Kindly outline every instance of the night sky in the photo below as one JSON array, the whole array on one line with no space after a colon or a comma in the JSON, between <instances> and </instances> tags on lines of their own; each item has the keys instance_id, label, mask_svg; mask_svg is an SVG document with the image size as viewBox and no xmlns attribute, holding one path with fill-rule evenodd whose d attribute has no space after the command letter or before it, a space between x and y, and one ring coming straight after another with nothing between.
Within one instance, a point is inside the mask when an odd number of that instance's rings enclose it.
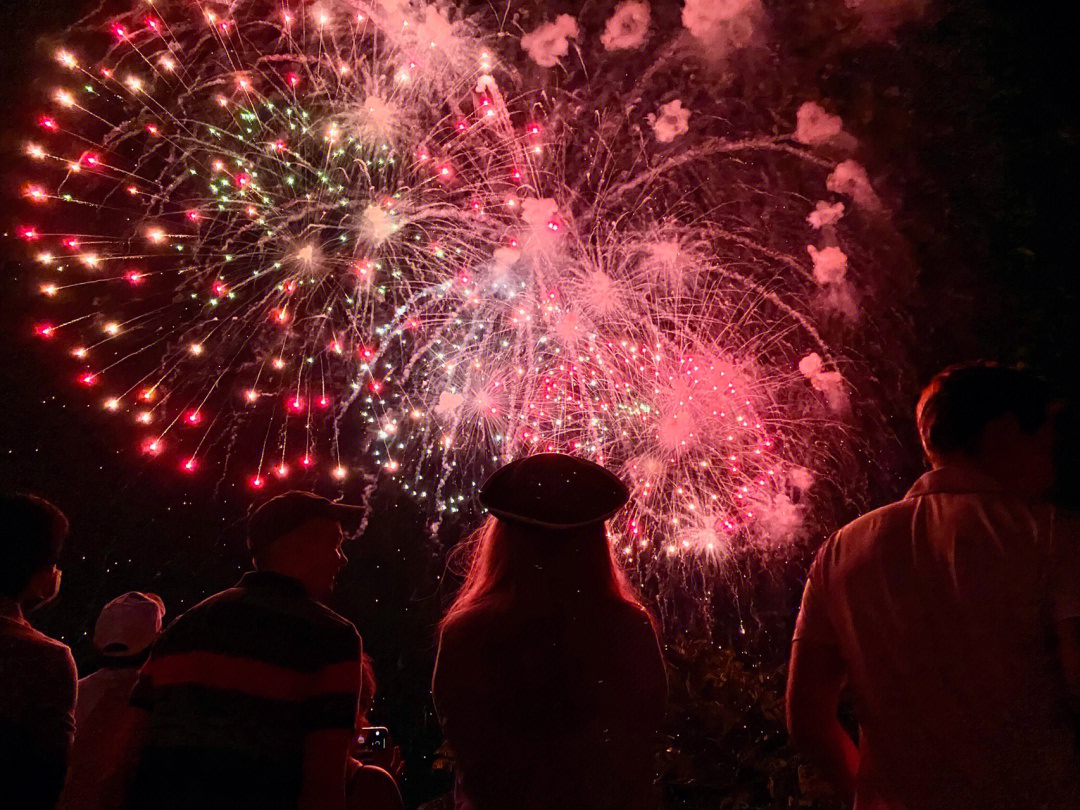
<instances>
[{"instance_id":1,"label":"night sky","mask_svg":"<svg viewBox=\"0 0 1080 810\"><path fill-rule=\"evenodd\" d=\"M1078 234L1078 118L1074 33L1063 21L1022 3L938 2L939 19L931 26L900 32L900 47L884 46L838 56L834 71L820 80L822 95L835 100L843 119L874 154L873 166L901 199L897 220L916 251L920 273L907 315L917 340L913 360L921 381L949 362L976 357L1026 362L1049 375L1067 394L1076 391L1075 355L1080 346ZM87 639L101 604L127 589L153 590L163 597L171 615L235 581L247 565L242 538L244 499L230 487L186 480L148 467L132 452L131 437L102 420L30 335L29 283L10 235L22 203L17 196L22 176L18 168L0 176L5 205L0 220L4 281L0 310L0 485L34 490L58 504L72 520L61 598L34 618L38 627L70 643L82 671L96 665ZM410 799L426 799L446 785L427 771L439 737L427 694L433 650L431 627L445 598L440 582L443 564L423 537L423 515L406 500L380 489L370 529L351 548L334 606L356 623L376 661L382 693L376 716L408 746ZM50 52L40 35L75 21L80 3L58 0L28 4L4 2L0 15L4 40L0 84L5 120L0 141L5 167L22 165L18 153L35 90L33 62ZM897 497L920 468L915 448L908 456L894 459L875 500ZM910 439L909 413L888 414L899 436ZM790 615L793 603L771 608Z\"/></svg>"}]
</instances>

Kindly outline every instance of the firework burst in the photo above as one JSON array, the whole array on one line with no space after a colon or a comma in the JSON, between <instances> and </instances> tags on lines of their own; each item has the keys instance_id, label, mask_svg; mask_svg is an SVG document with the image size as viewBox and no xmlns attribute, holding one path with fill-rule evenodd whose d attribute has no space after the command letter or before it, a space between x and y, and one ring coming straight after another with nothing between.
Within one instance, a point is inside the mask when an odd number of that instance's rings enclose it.
<instances>
[{"instance_id":1,"label":"firework burst","mask_svg":"<svg viewBox=\"0 0 1080 810\"><path fill-rule=\"evenodd\" d=\"M56 54L59 73L37 137L25 149L35 171L24 192L32 210L21 233L38 261L49 318L36 327L39 337L68 345L80 384L91 388L106 412L131 421L141 453L184 474L241 476L256 490L340 482L353 474L390 476L440 520L471 505L473 488L495 465L525 453L556 450L585 455L615 469L631 483L634 498L613 529L617 551L643 573L716 563L744 548L781 545L806 526L815 475L833 470L851 393L818 322L858 318L864 295L852 282L867 251L841 245L843 208L880 205L859 164L836 168L842 125L815 105L800 111L797 130L775 132L751 116L736 126L690 68L722 42L724 55L752 45L763 11L757 3L732 4L724 20L695 9L688 22L658 18L644 2L622 3L595 27L562 15L513 34L483 14L414 3L155 3L115 16L92 15Z\"/></svg>"}]
</instances>

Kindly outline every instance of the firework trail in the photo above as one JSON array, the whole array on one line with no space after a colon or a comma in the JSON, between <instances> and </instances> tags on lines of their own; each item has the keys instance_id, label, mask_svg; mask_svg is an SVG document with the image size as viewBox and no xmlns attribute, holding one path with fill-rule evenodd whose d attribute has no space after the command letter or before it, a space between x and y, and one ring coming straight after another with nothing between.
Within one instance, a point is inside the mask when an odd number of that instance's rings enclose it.
<instances>
[{"instance_id":1,"label":"firework trail","mask_svg":"<svg viewBox=\"0 0 1080 810\"><path fill-rule=\"evenodd\" d=\"M57 51L54 90L27 152L33 167L24 237L38 263L48 317L36 326L40 337L66 345L97 402L134 426L140 451L181 474L238 476L255 490L336 484L376 471L431 509L433 533L444 517L471 508L473 489L495 465L527 452L555 450L587 455L630 480L634 498L613 529L617 550L646 580L723 561L743 549L781 546L812 524L815 481L844 463L844 421L851 408L853 362L821 333L822 323L859 323L872 293L858 274L876 259L866 240L846 242L845 223L887 231L883 209L837 118L809 102L784 127L770 111L743 110L717 79L718 65L760 42L766 14L758 2L687 2L680 12L628 0L587 21L532 8L510 21L492 11L404 2L157 2L116 14L92 13Z\"/></svg>"}]
</instances>

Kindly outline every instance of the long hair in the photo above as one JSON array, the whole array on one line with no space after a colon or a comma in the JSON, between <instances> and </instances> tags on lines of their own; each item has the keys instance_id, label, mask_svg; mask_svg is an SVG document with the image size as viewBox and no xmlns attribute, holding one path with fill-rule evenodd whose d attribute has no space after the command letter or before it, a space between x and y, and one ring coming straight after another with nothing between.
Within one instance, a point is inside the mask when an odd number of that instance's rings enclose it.
<instances>
[{"instance_id":1,"label":"long hair","mask_svg":"<svg viewBox=\"0 0 1080 810\"><path fill-rule=\"evenodd\" d=\"M363 652L361 659L362 682L358 699L359 713L365 717L370 713L374 705L377 688L377 681L375 675L373 659L368 653Z\"/></svg>"},{"instance_id":2,"label":"long hair","mask_svg":"<svg viewBox=\"0 0 1080 810\"><path fill-rule=\"evenodd\" d=\"M604 523L599 523L577 529L557 530L538 528L502 521L491 515L468 541L471 554L465 579L450 607L440 622L440 631L461 617L485 606L512 607L524 605L535 599L545 599L560 603L569 600L621 601L644 609L638 596L613 556Z\"/></svg>"}]
</instances>

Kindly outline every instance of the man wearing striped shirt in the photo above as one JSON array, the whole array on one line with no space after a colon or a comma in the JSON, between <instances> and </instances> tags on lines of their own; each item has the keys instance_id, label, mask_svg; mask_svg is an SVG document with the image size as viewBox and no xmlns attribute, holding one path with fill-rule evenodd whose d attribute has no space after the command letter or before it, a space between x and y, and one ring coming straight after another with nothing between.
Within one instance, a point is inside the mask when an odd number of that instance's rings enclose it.
<instances>
[{"instance_id":1,"label":"man wearing striped shirt","mask_svg":"<svg viewBox=\"0 0 1080 810\"><path fill-rule=\"evenodd\" d=\"M363 508L340 505L306 492L289 492L264 503L248 520L248 544L256 567L234 587L213 596L181 615L160 637L132 693L133 718L129 759L136 764L126 806L162 810L233 808L343 810L347 752L354 732L361 678L361 640L353 625L324 605L346 560L341 550L342 524L358 520Z\"/></svg>"}]
</instances>

